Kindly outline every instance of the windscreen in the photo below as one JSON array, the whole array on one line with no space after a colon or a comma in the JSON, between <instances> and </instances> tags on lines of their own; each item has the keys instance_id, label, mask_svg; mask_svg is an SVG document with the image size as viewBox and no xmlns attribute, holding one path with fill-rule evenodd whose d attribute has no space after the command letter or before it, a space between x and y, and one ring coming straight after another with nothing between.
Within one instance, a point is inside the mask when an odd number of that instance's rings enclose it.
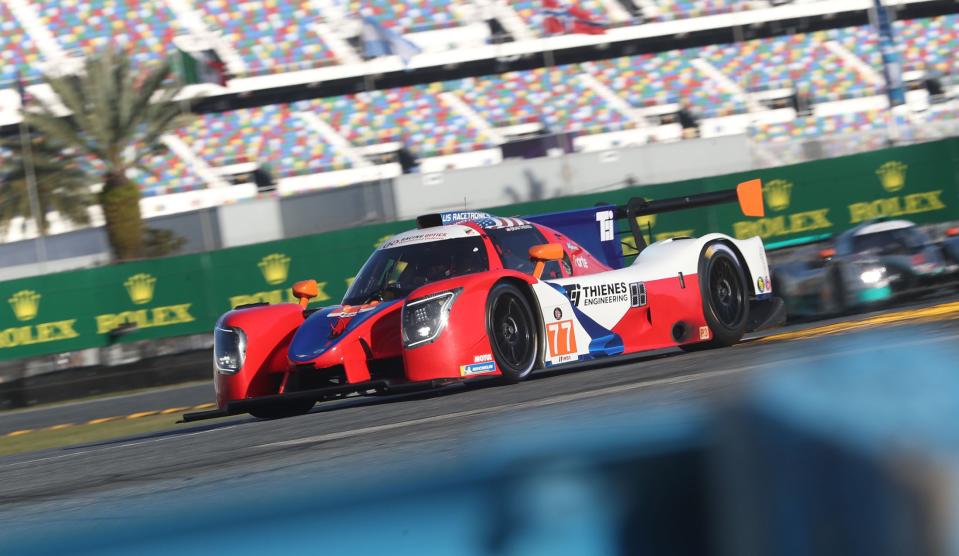
<instances>
[{"instance_id":1,"label":"windscreen","mask_svg":"<svg viewBox=\"0 0 959 556\"><path fill-rule=\"evenodd\" d=\"M910 253L922 248L928 242L925 234L915 228L902 228L852 237L853 252L864 252L868 251L893 254L898 253Z\"/></svg>"},{"instance_id":2,"label":"windscreen","mask_svg":"<svg viewBox=\"0 0 959 556\"><path fill-rule=\"evenodd\" d=\"M488 260L483 239L478 236L443 240L429 243L422 243L377 250L364 265L348 290L343 301L344 305L361 305L375 300L386 301L405 297L415 289L429 283L444 279L488 270Z\"/></svg>"}]
</instances>

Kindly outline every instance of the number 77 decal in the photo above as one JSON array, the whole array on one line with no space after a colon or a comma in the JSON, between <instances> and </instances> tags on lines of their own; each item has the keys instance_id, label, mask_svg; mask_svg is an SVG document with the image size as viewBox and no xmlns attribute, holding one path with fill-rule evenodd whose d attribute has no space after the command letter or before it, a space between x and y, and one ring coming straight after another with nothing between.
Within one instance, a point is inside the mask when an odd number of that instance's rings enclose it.
<instances>
[{"instance_id":1,"label":"number 77 decal","mask_svg":"<svg viewBox=\"0 0 959 556\"><path fill-rule=\"evenodd\" d=\"M575 336L572 319L563 321L547 323L546 327L547 335L547 339L549 344L550 354L553 357L571 354L577 352Z\"/></svg>"}]
</instances>

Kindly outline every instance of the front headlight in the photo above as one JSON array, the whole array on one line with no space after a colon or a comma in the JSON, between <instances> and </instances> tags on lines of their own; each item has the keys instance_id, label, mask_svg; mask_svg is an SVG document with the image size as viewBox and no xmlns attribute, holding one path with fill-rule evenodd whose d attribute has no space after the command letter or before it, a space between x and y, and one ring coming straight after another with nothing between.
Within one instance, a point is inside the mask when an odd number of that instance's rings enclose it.
<instances>
[{"instance_id":1,"label":"front headlight","mask_svg":"<svg viewBox=\"0 0 959 556\"><path fill-rule=\"evenodd\" d=\"M874 268L864 271L860 274L860 278L863 283L871 285L877 283L881 281L885 273L885 268L879 267L881 268Z\"/></svg>"},{"instance_id":2,"label":"front headlight","mask_svg":"<svg viewBox=\"0 0 959 556\"><path fill-rule=\"evenodd\" d=\"M446 326L451 308L456 298L461 292L463 288L458 288L407 301L402 310L402 335L405 348L409 348L432 342L442 331Z\"/></svg>"},{"instance_id":3,"label":"front headlight","mask_svg":"<svg viewBox=\"0 0 959 556\"><path fill-rule=\"evenodd\" d=\"M224 374L234 374L241 369L245 360L247 343L246 336L242 329L234 327L225 327L217 326L214 331L214 362L217 372Z\"/></svg>"}]
</instances>

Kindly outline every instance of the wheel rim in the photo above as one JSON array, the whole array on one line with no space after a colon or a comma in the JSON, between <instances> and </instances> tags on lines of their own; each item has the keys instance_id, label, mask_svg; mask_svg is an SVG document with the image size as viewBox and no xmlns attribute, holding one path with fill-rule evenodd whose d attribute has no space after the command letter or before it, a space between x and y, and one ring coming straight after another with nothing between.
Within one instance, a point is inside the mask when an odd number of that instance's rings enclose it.
<instances>
[{"instance_id":1,"label":"wheel rim","mask_svg":"<svg viewBox=\"0 0 959 556\"><path fill-rule=\"evenodd\" d=\"M737 270L731 261L724 257L715 261L710 277L710 288L712 305L721 324L730 328L735 328L741 319L744 311L744 297L740 279Z\"/></svg>"},{"instance_id":2,"label":"wheel rim","mask_svg":"<svg viewBox=\"0 0 959 556\"><path fill-rule=\"evenodd\" d=\"M533 346L532 341L531 322L519 299L512 295L506 294L497 299L493 312L493 337L501 363L518 370L523 370L528 364Z\"/></svg>"}]
</instances>

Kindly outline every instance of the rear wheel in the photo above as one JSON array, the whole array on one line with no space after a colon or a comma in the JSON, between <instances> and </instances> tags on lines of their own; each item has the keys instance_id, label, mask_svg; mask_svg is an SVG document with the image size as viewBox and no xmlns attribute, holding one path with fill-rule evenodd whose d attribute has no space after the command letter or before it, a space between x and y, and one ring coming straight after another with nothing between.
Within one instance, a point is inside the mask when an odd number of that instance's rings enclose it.
<instances>
[{"instance_id":1,"label":"rear wheel","mask_svg":"<svg viewBox=\"0 0 959 556\"><path fill-rule=\"evenodd\" d=\"M712 333L712 338L705 342L680 346L684 349L691 351L728 346L740 341L745 332L748 320L749 308L748 284L744 270L735 254L729 246L720 243L708 245L701 255L699 266L699 279L705 319Z\"/></svg>"},{"instance_id":2,"label":"rear wheel","mask_svg":"<svg viewBox=\"0 0 959 556\"><path fill-rule=\"evenodd\" d=\"M276 419L290 417L305 414L311 410L316 403L312 400L294 400L280 403L275 403L266 405L249 410L249 413L255 417L262 419Z\"/></svg>"},{"instance_id":3,"label":"rear wheel","mask_svg":"<svg viewBox=\"0 0 959 556\"><path fill-rule=\"evenodd\" d=\"M522 291L514 285L507 283L499 283L491 290L487 302L487 332L492 346L494 359L505 380L509 382L518 382L527 378L535 367L538 351L538 333L530 305Z\"/></svg>"}]
</instances>

